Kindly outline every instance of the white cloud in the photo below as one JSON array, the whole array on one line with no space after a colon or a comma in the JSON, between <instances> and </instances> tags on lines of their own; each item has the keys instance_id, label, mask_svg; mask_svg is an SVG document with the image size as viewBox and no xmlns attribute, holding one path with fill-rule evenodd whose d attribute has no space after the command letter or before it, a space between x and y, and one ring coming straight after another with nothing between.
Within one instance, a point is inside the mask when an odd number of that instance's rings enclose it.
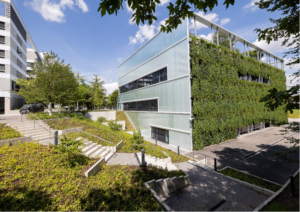
<instances>
[{"instance_id":1,"label":"white cloud","mask_svg":"<svg viewBox=\"0 0 300 212\"><path fill-rule=\"evenodd\" d=\"M258 9L259 9L257 5L255 5L255 2L257 2L260 0L251 0L251 2L247 4L243 7L243 11L244 10L247 12L248 11L252 12Z\"/></svg>"},{"instance_id":2,"label":"white cloud","mask_svg":"<svg viewBox=\"0 0 300 212\"><path fill-rule=\"evenodd\" d=\"M154 25L148 26L150 25L141 25L143 26L139 26L139 29L136 34L135 37L130 36L129 38L130 42L129 43L130 45L134 45L138 43L143 43L143 42L148 40L152 38L155 34L155 27Z\"/></svg>"},{"instance_id":3,"label":"white cloud","mask_svg":"<svg viewBox=\"0 0 300 212\"><path fill-rule=\"evenodd\" d=\"M282 43L284 39L282 38L281 38L276 41L271 41L269 45L265 40L258 41L258 39L255 39L257 40L253 42L253 44L258 46L262 49L268 51L272 53L279 53L287 51L289 48L285 47L287 46L282 46Z\"/></svg>"},{"instance_id":4,"label":"white cloud","mask_svg":"<svg viewBox=\"0 0 300 212\"><path fill-rule=\"evenodd\" d=\"M133 11L129 6L127 0L126 2L126 6L128 14L129 13L133 13Z\"/></svg>"},{"instance_id":5,"label":"white cloud","mask_svg":"<svg viewBox=\"0 0 300 212\"><path fill-rule=\"evenodd\" d=\"M109 95L114 91L117 89L118 89L118 83L117 82L113 82L111 83L107 83L103 85L104 87L107 91L107 95Z\"/></svg>"},{"instance_id":6,"label":"white cloud","mask_svg":"<svg viewBox=\"0 0 300 212\"><path fill-rule=\"evenodd\" d=\"M134 23L133 18L130 18L129 21L129 25L131 25L135 24L135 21Z\"/></svg>"},{"instance_id":7,"label":"white cloud","mask_svg":"<svg viewBox=\"0 0 300 212\"><path fill-rule=\"evenodd\" d=\"M198 15L205 18L206 19L212 22L217 22L219 20L218 15L219 14L213 13L205 14L205 13L201 11L197 13L196 14ZM209 27L205 25L198 22L196 22L196 28L199 29L203 28L207 28ZM191 19L190 25L189 27L190 29L194 29L194 19Z\"/></svg>"},{"instance_id":8,"label":"white cloud","mask_svg":"<svg viewBox=\"0 0 300 212\"><path fill-rule=\"evenodd\" d=\"M159 1L162 3L158 4L158 6L162 6L169 2L171 0L161 0Z\"/></svg>"},{"instance_id":9,"label":"white cloud","mask_svg":"<svg viewBox=\"0 0 300 212\"><path fill-rule=\"evenodd\" d=\"M211 41L212 37L212 34L210 33L207 35L202 34L199 36L207 40Z\"/></svg>"},{"instance_id":10,"label":"white cloud","mask_svg":"<svg viewBox=\"0 0 300 212\"><path fill-rule=\"evenodd\" d=\"M119 58L117 59L118 63L120 63L125 59L123 58Z\"/></svg>"},{"instance_id":11,"label":"white cloud","mask_svg":"<svg viewBox=\"0 0 300 212\"><path fill-rule=\"evenodd\" d=\"M230 22L230 19L228 18L224 18L222 19L221 20L221 24L220 22L221 26L222 26Z\"/></svg>"},{"instance_id":12,"label":"white cloud","mask_svg":"<svg viewBox=\"0 0 300 212\"><path fill-rule=\"evenodd\" d=\"M82 9L83 12L88 12L89 10L87 4L83 1L85 0L76 0L76 5L81 9Z\"/></svg>"},{"instance_id":13,"label":"white cloud","mask_svg":"<svg viewBox=\"0 0 300 212\"><path fill-rule=\"evenodd\" d=\"M167 19L165 19L159 22L159 26L157 28L158 33L159 32L161 28L161 25L165 26L166 22Z\"/></svg>"},{"instance_id":14,"label":"white cloud","mask_svg":"<svg viewBox=\"0 0 300 212\"><path fill-rule=\"evenodd\" d=\"M32 7L32 9L41 14L44 19L48 21L51 21L61 23L65 22L65 17L64 10L67 8L73 9L74 4L74 0L60 0L60 2L59 3L53 0L32 0L28 2L23 3ZM76 4L83 12L87 12L88 8L84 0L76 0Z\"/></svg>"}]
</instances>

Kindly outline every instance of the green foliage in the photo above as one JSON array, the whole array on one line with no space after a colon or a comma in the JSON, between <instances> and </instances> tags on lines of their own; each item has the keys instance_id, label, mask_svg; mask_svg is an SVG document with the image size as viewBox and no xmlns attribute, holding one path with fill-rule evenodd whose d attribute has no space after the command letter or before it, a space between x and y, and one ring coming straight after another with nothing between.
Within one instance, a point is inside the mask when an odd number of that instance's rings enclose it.
<instances>
[{"instance_id":1,"label":"green foliage","mask_svg":"<svg viewBox=\"0 0 300 212\"><path fill-rule=\"evenodd\" d=\"M109 127L99 123L97 121L93 121L82 116L77 115L72 118L68 119L49 120L45 122L51 127L57 130L61 130L78 127L83 127L83 130L91 134L111 142L115 145L119 143L122 139L124 143L122 147L118 152L131 153L136 152L132 145L131 139L132 135L123 131L112 131ZM148 141L144 140L144 144L143 147L147 155L156 156L159 158L166 158L166 155L162 151L166 152L171 158L173 163L177 162L177 154L176 153L162 147L158 146L157 147L152 143ZM94 137L88 135L81 132L77 133L68 134L68 137L76 138L81 137L102 145L107 146L111 145L111 144L103 141ZM180 154L178 157L178 162L184 162L190 159ZM157 153L154 148L155 146L157 150Z\"/></svg>"},{"instance_id":2,"label":"green foliage","mask_svg":"<svg viewBox=\"0 0 300 212\"><path fill-rule=\"evenodd\" d=\"M99 117L97 120L97 122L102 123L107 120L104 118L106 117Z\"/></svg>"},{"instance_id":3,"label":"green foliage","mask_svg":"<svg viewBox=\"0 0 300 212\"><path fill-rule=\"evenodd\" d=\"M127 117L124 111L116 111L116 119L118 120L125 121L125 130L128 131L133 131L135 130L131 123Z\"/></svg>"},{"instance_id":4,"label":"green foliage","mask_svg":"<svg viewBox=\"0 0 300 212\"><path fill-rule=\"evenodd\" d=\"M298 109L294 109L292 113L290 112L289 111L288 118L298 118L299 120L300 116L300 110Z\"/></svg>"},{"instance_id":5,"label":"green foliage","mask_svg":"<svg viewBox=\"0 0 300 212\"><path fill-rule=\"evenodd\" d=\"M229 139L236 138L237 134L237 129L262 122L272 121L274 123L287 123L287 113L284 109L284 105L280 106L273 111L265 106L265 103L260 101L267 94L270 89L275 88L282 91L286 90L285 77L285 72L253 59L234 52L227 49L192 37L191 51L192 65L192 83L193 115L194 119L193 128L193 132L194 150L202 149L204 147L212 144L216 144ZM270 78L270 85L261 83L242 80L238 79L238 72L244 75L259 76L266 78Z\"/></svg>"},{"instance_id":6,"label":"green foliage","mask_svg":"<svg viewBox=\"0 0 300 212\"><path fill-rule=\"evenodd\" d=\"M157 5L161 3L161 0L155 0L151 1L147 0L126 0L128 1L121 0L117 1L107 0L101 0L98 10L101 14L102 18L107 12L109 15L113 14L117 14L122 7L123 10L123 3L125 2L129 5L127 6L133 10L131 19L137 24L137 26L141 23L145 24L147 21L149 25L153 24L157 19L155 12ZM182 19L194 17L194 12L200 11L204 11L206 13L209 8L210 12L214 7L218 5L218 0L179 0L181 1L176 1L175 6L171 1L167 7L169 11L169 17L166 21L166 25L161 25L161 30L164 32L170 32L178 27L178 25L182 23ZM231 3L232 6L236 0L224 0L224 6L225 4L227 9Z\"/></svg>"},{"instance_id":7,"label":"green foliage","mask_svg":"<svg viewBox=\"0 0 300 212\"><path fill-rule=\"evenodd\" d=\"M108 106L112 107L117 108L118 100L118 90L115 90L113 93L108 96Z\"/></svg>"},{"instance_id":8,"label":"green foliage","mask_svg":"<svg viewBox=\"0 0 300 212\"><path fill-rule=\"evenodd\" d=\"M230 168L226 168L219 172L227 176L238 179L239 180L244 181L249 183L275 192L279 190L282 187L280 186L264 180L261 178L256 177Z\"/></svg>"},{"instance_id":9,"label":"green foliage","mask_svg":"<svg viewBox=\"0 0 300 212\"><path fill-rule=\"evenodd\" d=\"M7 140L17 138L23 137L19 132L4 124L1 124L0 122L0 140Z\"/></svg>"},{"instance_id":10,"label":"green foliage","mask_svg":"<svg viewBox=\"0 0 300 212\"><path fill-rule=\"evenodd\" d=\"M103 106L104 104L105 91L106 91L104 87L103 88L104 81L101 81L101 79L98 75L94 75L93 81L89 83L91 83L91 102L94 108L95 109Z\"/></svg>"},{"instance_id":11,"label":"green foliage","mask_svg":"<svg viewBox=\"0 0 300 212\"><path fill-rule=\"evenodd\" d=\"M64 118L68 118L73 117L77 115L76 113L62 112L60 113L56 112L52 113L52 116L48 115L50 114L46 112L38 112L40 113L36 113L33 115L29 114L27 115L27 119L32 119L30 120L36 119L36 117L40 119L51 119Z\"/></svg>"},{"instance_id":12,"label":"green foliage","mask_svg":"<svg viewBox=\"0 0 300 212\"><path fill-rule=\"evenodd\" d=\"M142 172L138 166L108 166L104 165L101 171L93 176L86 178L83 173L98 160L86 157L87 165L79 164L72 167L68 167L68 162L63 160L64 156L60 153L52 146L46 147L40 144L31 142L9 147L10 146L0 146L0 154L1 158L0 163L0 211L27 211L31 210L36 211L163 211L162 206L156 201L151 193L144 185L145 182L154 179L184 175L181 171L170 172L152 167L148 167L146 171Z\"/></svg>"},{"instance_id":13,"label":"green foliage","mask_svg":"<svg viewBox=\"0 0 300 212\"><path fill-rule=\"evenodd\" d=\"M122 129L122 124L118 124L117 121L110 121L109 120L108 125L112 131L121 131Z\"/></svg>"},{"instance_id":14,"label":"green foliage","mask_svg":"<svg viewBox=\"0 0 300 212\"><path fill-rule=\"evenodd\" d=\"M137 145L133 147L135 148L133 149L139 150L143 149L143 146L140 145L144 143L144 138L142 137L140 129L137 130L133 131L133 135L131 139L132 145Z\"/></svg>"}]
</instances>

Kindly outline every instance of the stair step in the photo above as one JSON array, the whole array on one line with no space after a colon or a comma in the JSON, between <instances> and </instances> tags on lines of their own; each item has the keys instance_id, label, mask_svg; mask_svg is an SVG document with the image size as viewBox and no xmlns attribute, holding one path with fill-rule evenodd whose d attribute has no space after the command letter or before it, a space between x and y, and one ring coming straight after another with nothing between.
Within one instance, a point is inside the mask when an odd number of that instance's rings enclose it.
<instances>
[{"instance_id":1,"label":"stair step","mask_svg":"<svg viewBox=\"0 0 300 212\"><path fill-rule=\"evenodd\" d=\"M91 149L92 148L96 146L98 144L95 143L93 143L89 145L82 149L82 152L85 153Z\"/></svg>"},{"instance_id":2,"label":"stair step","mask_svg":"<svg viewBox=\"0 0 300 212\"><path fill-rule=\"evenodd\" d=\"M20 132L23 134L27 136L35 136L48 134L49 136L52 134L46 131L38 131L36 132L32 133L24 132Z\"/></svg>"},{"instance_id":3,"label":"stair step","mask_svg":"<svg viewBox=\"0 0 300 212\"><path fill-rule=\"evenodd\" d=\"M89 157L90 156L93 154L102 147L101 145L97 145L85 153L84 154Z\"/></svg>"},{"instance_id":4,"label":"stair step","mask_svg":"<svg viewBox=\"0 0 300 212\"><path fill-rule=\"evenodd\" d=\"M105 162L106 162L112 157L114 153L112 152L111 152L105 156Z\"/></svg>"},{"instance_id":5,"label":"stair step","mask_svg":"<svg viewBox=\"0 0 300 212\"><path fill-rule=\"evenodd\" d=\"M112 151L110 150L106 149L108 150L106 150L100 154L100 157L104 157L110 152Z\"/></svg>"},{"instance_id":6,"label":"stair step","mask_svg":"<svg viewBox=\"0 0 300 212\"><path fill-rule=\"evenodd\" d=\"M95 153L91 155L91 159L92 158L100 157L101 153L105 151L106 151L107 147L103 147L101 148L95 152Z\"/></svg>"}]
</instances>

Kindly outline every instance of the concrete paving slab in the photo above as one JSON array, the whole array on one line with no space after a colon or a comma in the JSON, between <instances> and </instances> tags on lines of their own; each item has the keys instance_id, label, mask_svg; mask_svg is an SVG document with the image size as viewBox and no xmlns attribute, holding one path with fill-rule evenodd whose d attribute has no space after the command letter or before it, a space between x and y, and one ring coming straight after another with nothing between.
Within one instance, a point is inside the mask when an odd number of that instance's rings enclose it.
<instances>
[{"instance_id":1,"label":"concrete paving slab","mask_svg":"<svg viewBox=\"0 0 300 212\"><path fill-rule=\"evenodd\" d=\"M139 164L136 158L134 153L115 153L112 157L108 162L107 165L118 165L116 164L125 165L139 165Z\"/></svg>"}]
</instances>

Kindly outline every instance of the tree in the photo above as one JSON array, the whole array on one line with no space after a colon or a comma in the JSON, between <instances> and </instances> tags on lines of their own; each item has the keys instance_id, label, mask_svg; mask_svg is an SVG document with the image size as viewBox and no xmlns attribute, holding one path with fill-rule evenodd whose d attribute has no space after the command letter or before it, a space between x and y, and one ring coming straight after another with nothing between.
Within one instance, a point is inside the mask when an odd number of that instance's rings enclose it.
<instances>
[{"instance_id":1,"label":"tree","mask_svg":"<svg viewBox=\"0 0 300 212\"><path fill-rule=\"evenodd\" d=\"M255 58L257 58L257 50L253 50L249 51L249 56ZM265 54L261 53L261 57L265 56L263 55Z\"/></svg>"},{"instance_id":2,"label":"tree","mask_svg":"<svg viewBox=\"0 0 300 212\"><path fill-rule=\"evenodd\" d=\"M194 17L194 12L190 10L193 6L195 11L200 10L206 13L209 8L210 12L214 7L218 5L218 0L176 0L175 6L171 1L167 7L169 11L169 18L166 20L165 25L161 25L161 31L166 32L170 32L174 29L176 29L178 25L182 23L181 19L190 18ZM141 23L149 22L147 23L151 26L157 18L155 13L157 5L161 3L161 0L127 0L128 7L132 9L133 13L131 19L138 25ZM117 15L118 11L122 8L123 10L123 2L127 2L124 0L100 0L101 2L97 11L100 12L102 17L107 13L110 15L115 13ZM231 3L232 6L235 2L235 0L224 0L224 6L225 4L227 9Z\"/></svg>"},{"instance_id":3,"label":"tree","mask_svg":"<svg viewBox=\"0 0 300 212\"><path fill-rule=\"evenodd\" d=\"M45 102L49 103L49 112L52 117L52 103L58 103L60 104L69 102L75 99L78 87L78 83L73 72L72 71L70 65L64 64L64 60L60 60L57 54L52 52L50 54L46 53L43 62L36 61L32 67L33 71L29 73L29 79L18 79L17 84L21 87L18 94L24 97L27 103L38 102Z\"/></svg>"},{"instance_id":4,"label":"tree","mask_svg":"<svg viewBox=\"0 0 300 212\"><path fill-rule=\"evenodd\" d=\"M290 48L290 51L285 52L285 56L292 55L292 57L287 65L294 65L299 64L299 0L261 0L255 3L261 9L266 9L270 12L278 11L282 11L282 17L277 19L270 19L271 22L275 24L275 26L264 29L255 29L255 31L259 33L259 40L265 40L268 44L279 39L283 39L282 46L286 46ZM292 114L294 109L299 109L299 94L296 93L299 91L299 84L298 84L285 91L277 91L276 89L270 90L268 95L262 99L266 104L270 108L273 110L278 107L284 105L286 110L291 112ZM286 139L293 144L292 148L286 151L282 151L275 154L278 157L282 158L291 162L299 162L299 157L297 160L293 160L294 155L299 152L298 146L300 139L290 137ZM293 123L288 126L287 129L290 129L295 132L299 132L299 123ZM299 69L292 76L299 78Z\"/></svg>"},{"instance_id":5,"label":"tree","mask_svg":"<svg viewBox=\"0 0 300 212\"><path fill-rule=\"evenodd\" d=\"M104 87L103 88L104 81L101 81L99 76L98 75L94 75L93 81L89 83L91 83L91 101L94 108L98 108L104 105L104 100L106 91Z\"/></svg>"},{"instance_id":6,"label":"tree","mask_svg":"<svg viewBox=\"0 0 300 212\"><path fill-rule=\"evenodd\" d=\"M112 94L108 96L108 106L116 108L117 107L118 99L118 90L119 89L115 90Z\"/></svg>"},{"instance_id":7,"label":"tree","mask_svg":"<svg viewBox=\"0 0 300 212\"><path fill-rule=\"evenodd\" d=\"M79 84L78 91L76 99L77 103L80 102L82 102L84 108L84 103L89 103L91 99L91 89L89 85L84 81L86 81L84 77L79 74L81 73L77 73L76 76L76 78Z\"/></svg>"}]
</instances>

